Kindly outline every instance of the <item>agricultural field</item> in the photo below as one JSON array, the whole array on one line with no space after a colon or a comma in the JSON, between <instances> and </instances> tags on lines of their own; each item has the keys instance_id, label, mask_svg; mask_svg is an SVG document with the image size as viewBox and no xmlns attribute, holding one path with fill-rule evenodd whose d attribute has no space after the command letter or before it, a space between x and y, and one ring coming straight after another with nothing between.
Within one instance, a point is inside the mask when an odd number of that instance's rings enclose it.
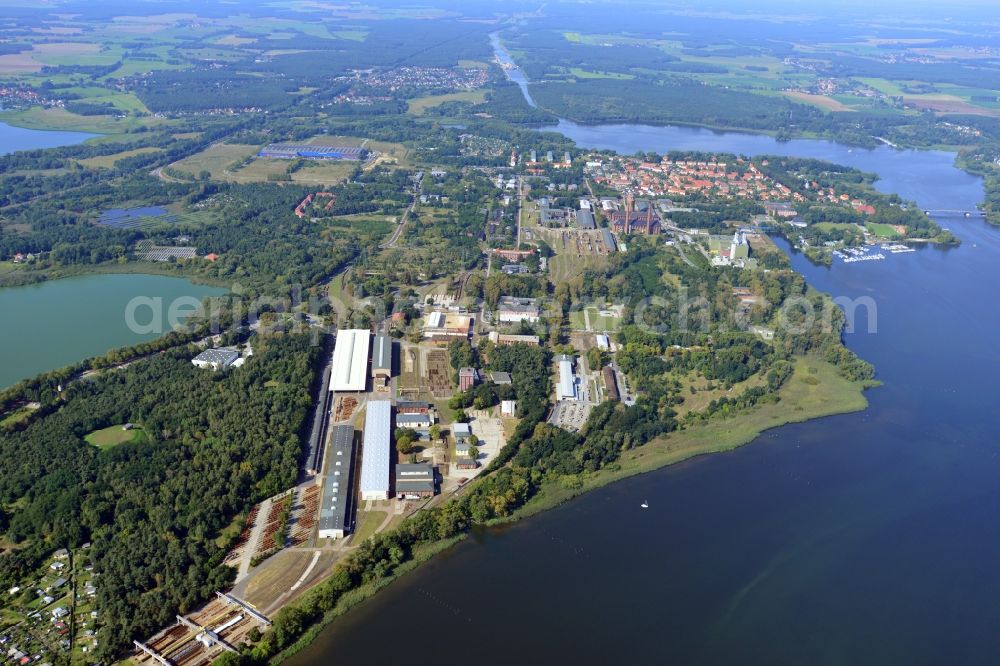
<instances>
[{"instance_id":1,"label":"agricultural field","mask_svg":"<svg viewBox=\"0 0 1000 666\"><path fill-rule=\"evenodd\" d=\"M830 96L810 94L803 92L786 92L785 95L793 100L808 103L828 111L837 112L851 112L856 110L843 102Z\"/></svg>"},{"instance_id":2,"label":"agricultural field","mask_svg":"<svg viewBox=\"0 0 1000 666\"><path fill-rule=\"evenodd\" d=\"M170 168L197 179L203 171L208 172L211 179L241 183L268 182L290 176L289 182L318 186L335 184L349 177L363 163L349 160L337 161L305 160L289 174L290 169L297 160L259 158L255 157L262 146L256 145L217 143L196 154L172 164ZM376 164L403 164L409 152L403 144L366 140L362 138L320 135L309 140L305 143L351 146L363 146L378 153L378 157L363 166L369 169Z\"/></svg>"},{"instance_id":3,"label":"agricultural field","mask_svg":"<svg viewBox=\"0 0 1000 666\"><path fill-rule=\"evenodd\" d=\"M621 73L588 70L578 67L570 68L569 73L574 77L584 79L602 78L623 79L627 80L635 78L634 75Z\"/></svg>"},{"instance_id":4,"label":"agricultural field","mask_svg":"<svg viewBox=\"0 0 1000 666\"><path fill-rule=\"evenodd\" d=\"M229 170L244 160L251 158L259 151L260 146L253 145L216 143L198 153L173 164L170 168L196 178L204 171L208 172L213 180L234 180L233 173ZM283 168L275 173L284 173Z\"/></svg>"},{"instance_id":5,"label":"agricultural field","mask_svg":"<svg viewBox=\"0 0 1000 666\"><path fill-rule=\"evenodd\" d=\"M472 104L482 104L485 100L485 90L468 91L428 96L413 99L408 101L408 112L412 115L422 115L429 109L450 102L464 102Z\"/></svg>"},{"instance_id":6,"label":"agricultural field","mask_svg":"<svg viewBox=\"0 0 1000 666\"><path fill-rule=\"evenodd\" d=\"M96 169L103 168L113 168L116 161L135 156L162 152L162 148L150 147L144 147L113 154L78 160L78 163L88 168Z\"/></svg>"},{"instance_id":7,"label":"agricultural field","mask_svg":"<svg viewBox=\"0 0 1000 666\"><path fill-rule=\"evenodd\" d=\"M32 129L76 131L110 135L125 134L135 129L159 126L171 122L165 119L153 117L134 117L118 118L111 116L86 116L75 114L64 109L55 107L51 108L32 107L27 109L0 112L0 121L21 127Z\"/></svg>"}]
</instances>

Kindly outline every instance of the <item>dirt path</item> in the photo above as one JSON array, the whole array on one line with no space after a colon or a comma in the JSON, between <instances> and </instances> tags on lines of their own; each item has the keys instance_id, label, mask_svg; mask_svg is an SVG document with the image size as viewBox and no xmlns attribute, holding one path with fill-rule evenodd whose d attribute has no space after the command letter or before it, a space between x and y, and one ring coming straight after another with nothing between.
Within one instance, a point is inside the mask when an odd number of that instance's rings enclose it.
<instances>
[{"instance_id":1,"label":"dirt path","mask_svg":"<svg viewBox=\"0 0 1000 666\"><path fill-rule=\"evenodd\" d=\"M250 567L251 561L265 529L272 501L268 497L260 506L255 523L241 557L237 575L236 581L241 581L248 576Z\"/></svg>"}]
</instances>

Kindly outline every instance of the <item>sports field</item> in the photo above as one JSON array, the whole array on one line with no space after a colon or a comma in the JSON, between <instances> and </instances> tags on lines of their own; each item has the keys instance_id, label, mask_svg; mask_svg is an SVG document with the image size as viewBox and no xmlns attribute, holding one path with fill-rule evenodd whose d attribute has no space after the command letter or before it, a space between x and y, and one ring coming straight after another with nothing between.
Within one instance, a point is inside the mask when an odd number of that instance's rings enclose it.
<instances>
[{"instance_id":1,"label":"sports field","mask_svg":"<svg viewBox=\"0 0 1000 666\"><path fill-rule=\"evenodd\" d=\"M122 425L114 425L103 429L95 431L85 436L85 439L88 443L101 449L109 449L124 443L146 441L148 436L140 427L134 427L126 431Z\"/></svg>"}]
</instances>

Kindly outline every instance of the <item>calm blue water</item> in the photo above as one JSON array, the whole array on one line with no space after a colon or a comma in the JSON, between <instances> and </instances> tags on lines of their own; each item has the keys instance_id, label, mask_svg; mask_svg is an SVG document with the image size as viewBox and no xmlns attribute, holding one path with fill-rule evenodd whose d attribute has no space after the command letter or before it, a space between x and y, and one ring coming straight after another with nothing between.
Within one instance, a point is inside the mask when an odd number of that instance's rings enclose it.
<instances>
[{"instance_id":1,"label":"calm blue water","mask_svg":"<svg viewBox=\"0 0 1000 666\"><path fill-rule=\"evenodd\" d=\"M495 55L501 64L505 66L505 72L508 79L514 82L519 86L526 101L532 107L538 108L529 91L528 79L516 65L509 53L503 46L500 41L498 32L490 34L490 41Z\"/></svg>"},{"instance_id":2,"label":"calm blue water","mask_svg":"<svg viewBox=\"0 0 1000 666\"><path fill-rule=\"evenodd\" d=\"M0 289L0 312L4 313L0 336L0 389L24 379L105 353L112 349L154 339L171 330L171 307L181 314L188 312L186 301L224 294L226 290L192 283L185 279L169 276L125 274L101 274L47 281L40 284ZM141 298L132 311L132 319L138 326L129 326L129 305Z\"/></svg>"},{"instance_id":3,"label":"calm blue water","mask_svg":"<svg viewBox=\"0 0 1000 666\"><path fill-rule=\"evenodd\" d=\"M33 130L12 126L0 121L0 156L19 151L50 148L77 144L100 135L82 132Z\"/></svg>"}]
</instances>

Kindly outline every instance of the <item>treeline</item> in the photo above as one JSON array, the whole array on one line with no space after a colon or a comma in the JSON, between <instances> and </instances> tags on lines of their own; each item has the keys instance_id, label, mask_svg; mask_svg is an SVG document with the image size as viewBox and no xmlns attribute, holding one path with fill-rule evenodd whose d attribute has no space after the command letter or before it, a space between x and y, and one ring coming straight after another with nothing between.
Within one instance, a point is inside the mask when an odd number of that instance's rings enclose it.
<instances>
[{"instance_id":1,"label":"treeline","mask_svg":"<svg viewBox=\"0 0 1000 666\"><path fill-rule=\"evenodd\" d=\"M509 123L536 127L542 125L555 124L558 118L547 111L529 105L525 99L519 87L514 83L506 81L497 81L487 94L486 101L482 104L474 106L468 111L472 114L479 113L488 113Z\"/></svg>"},{"instance_id":2,"label":"treeline","mask_svg":"<svg viewBox=\"0 0 1000 666\"><path fill-rule=\"evenodd\" d=\"M159 113L189 113L215 109L240 109L253 108L274 110L288 106L296 99L289 94L299 90L299 83L272 77L265 78L223 70L196 69L192 70L161 70L137 79L132 90L151 111Z\"/></svg>"},{"instance_id":3,"label":"treeline","mask_svg":"<svg viewBox=\"0 0 1000 666\"><path fill-rule=\"evenodd\" d=\"M0 414L6 413L19 405L30 402L39 402L44 410L57 408L60 403L60 387L90 370L103 370L145 356L190 343L206 336L209 331L208 322L189 320L187 330L175 330L153 340L126 347L116 348L101 356L95 357L27 379L0 391ZM19 424L10 429L20 428Z\"/></svg>"},{"instance_id":4,"label":"treeline","mask_svg":"<svg viewBox=\"0 0 1000 666\"><path fill-rule=\"evenodd\" d=\"M575 83L553 82L536 83L531 86L531 93L540 106L560 116L584 123L634 123L657 124L675 123L762 130L774 130L800 127L810 129L820 124L829 127L823 112L808 106L791 102L786 99L721 88L678 77L661 81L629 81L613 79L585 79Z\"/></svg>"},{"instance_id":5,"label":"treeline","mask_svg":"<svg viewBox=\"0 0 1000 666\"><path fill-rule=\"evenodd\" d=\"M512 44L515 49L527 51L530 55L518 61L520 66L531 81L536 81L565 75L569 69L578 68L600 72L628 74L640 67L646 70L665 70L672 66L691 64L681 62L679 57L665 53L662 49L647 46L618 44L612 48L598 45L567 41L563 31L544 31L538 30L515 36Z\"/></svg>"},{"instance_id":6,"label":"treeline","mask_svg":"<svg viewBox=\"0 0 1000 666\"><path fill-rule=\"evenodd\" d=\"M299 36L285 40L270 39L267 43L273 47L267 50L283 50L295 52L261 59L257 62L244 61L238 64L242 70L265 72L305 85L316 84L326 86L329 78L347 74L352 69L403 67L455 67L460 59L487 60L490 56L488 35L493 26L450 20L427 21L408 19L389 19L362 23L367 34L363 41L311 38L311 50L304 53L299 45Z\"/></svg>"},{"instance_id":7,"label":"treeline","mask_svg":"<svg viewBox=\"0 0 1000 666\"><path fill-rule=\"evenodd\" d=\"M169 231L152 236L153 240L167 240L178 233L185 233L200 252L220 255L214 262L199 259L176 265L177 272L202 276L213 281L239 283L248 296L263 294L286 297L296 285L307 290L332 275L360 251L358 236L342 229L335 234L324 234L325 225L296 217L291 211L313 188L272 184L208 184L202 185L201 192L193 202L217 213L214 222L197 225L176 225Z\"/></svg>"},{"instance_id":8,"label":"treeline","mask_svg":"<svg viewBox=\"0 0 1000 666\"><path fill-rule=\"evenodd\" d=\"M92 540L96 573L100 575L97 602L101 611L98 659L111 661L130 646L130 638L147 636L170 622L176 612L186 613L232 580L233 570L222 565L226 546L215 541L222 529L254 503L293 485L301 452L300 431L311 402L310 389L319 352L307 335L283 335L252 339L255 353L243 367L219 373L201 370L189 363L196 348L179 348L64 389L58 409L20 431L0 434L0 503L14 507L5 536L16 543L28 540L28 553L42 554ZM100 450L83 440L91 431L130 422L143 429L149 441ZM16 584L29 564L24 556L0 555L0 581L5 587Z\"/></svg>"}]
</instances>

